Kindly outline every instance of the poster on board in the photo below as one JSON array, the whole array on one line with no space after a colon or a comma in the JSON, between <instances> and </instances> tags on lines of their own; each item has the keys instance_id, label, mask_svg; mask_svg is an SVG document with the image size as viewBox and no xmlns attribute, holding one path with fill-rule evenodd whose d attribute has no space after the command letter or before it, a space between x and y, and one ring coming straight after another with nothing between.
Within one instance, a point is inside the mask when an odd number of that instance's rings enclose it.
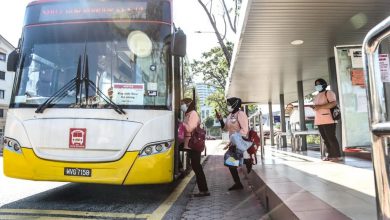
<instances>
[{"instance_id":1,"label":"poster on board","mask_svg":"<svg viewBox=\"0 0 390 220\"><path fill-rule=\"evenodd\" d=\"M144 84L132 84L120 83L117 83L113 84L113 100L116 104L121 105L143 105L144 103Z\"/></svg>"},{"instance_id":2,"label":"poster on board","mask_svg":"<svg viewBox=\"0 0 390 220\"><path fill-rule=\"evenodd\" d=\"M389 55L387 54L379 54L379 64L381 75L382 82L390 82L390 74L389 59Z\"/></svg>"},{"instance_id":3,"label":"poster on board","mask_svg":"<svg viewBox=\"0 0 390 220\"><path fill-rule=\"evenodd\" d=\"M350 53L352 65L352 68L363 68L362 52L361 49L350 49L349 51Z\"/></svg>"}]
</instances>

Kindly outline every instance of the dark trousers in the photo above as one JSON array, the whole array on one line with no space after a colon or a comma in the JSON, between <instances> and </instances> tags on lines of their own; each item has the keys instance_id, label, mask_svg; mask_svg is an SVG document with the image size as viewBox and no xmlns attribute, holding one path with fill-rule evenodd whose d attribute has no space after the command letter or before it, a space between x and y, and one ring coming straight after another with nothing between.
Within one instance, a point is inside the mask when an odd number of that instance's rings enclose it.
<instances>
[{"instance_id":1,"label":"dark trousers","mask_svg":"<svg viewBox=\"0 0 390 220\"><path fill-rule=\"evenodd\" d=\"M229 170L232 176L235 183L236 184L241 184L240 179L238 172L238 168L236 167L229 167Z\"/></svg>"},{"instance_id":2,"label":"dark trousers","mask_svg":"<svg viewBox=\"0 0 390 220\"><path fill-rule=\"evenodd\" d=\"M339 144L335 134L336 128L336 124L334 123L332 124L330 124L318 125L319 131L323 139L327 149L328 153L328 157L331 158L341 157L341 154Z\"/></svg>"},{"instance_id":3,"label":"dark trousers","mask_svg":"<svg viewBox=\"0 0 390 220\"><path fill-rule=\"evenodd\" d=\"M204 192L208 191L208 188L205 175L203 169L202 165L200 163L201 156L201 152L194 151L190 151L191 165L196 177L198 188L200 192Z\"/></svg>"}]
</instances>

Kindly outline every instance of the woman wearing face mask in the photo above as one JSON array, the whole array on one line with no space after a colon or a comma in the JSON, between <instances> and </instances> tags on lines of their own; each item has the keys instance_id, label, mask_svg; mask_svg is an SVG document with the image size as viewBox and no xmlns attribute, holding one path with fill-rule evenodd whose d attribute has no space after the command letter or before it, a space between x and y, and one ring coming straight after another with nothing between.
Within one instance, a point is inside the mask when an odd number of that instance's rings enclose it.
<instances>
[{"instance_id":1,"label":"woman wearing face mask","mask_svg":"<svg viewBox=\"0 0 390 220\"><path fill-rule=\"evenodd\" d=\"M210 196L204 172L201 164L200 163L201 156L201 152L191 150L190 146L188 146L190 138L191 138L191 134L200 123L200 119L198 114L195 110L195 104L192 99L188 98L184 98L186 99L181 100L181 110L185 113L185 117L183 122L183 126L185 127L184 149L189 150L189 156L191 160L191 165L196 177L197 185L198 185L199 193L193 195L196 197Z\"/></svg>"},{"instance_id":2,"label":"woman wearing face mask","mask_svg":"<svg viewBox=\"0 0 390 220\"><path fill-rule=\"evenodd\" d=\"M338 141L335 134L336 126L336 122L333 120L330 109L336 106L337 104L336 100L336 96L334 92L329 90L326 90L327 86L327 82L323 79L319 79L315 80L315 90L319 92L314 99L314 109L316 113L315 118L315 125L317 125L319 129L320 134L324 141L328 152L328 157L325 157L323 160L335 162L341 160L341 155Z\"/></svg>"},{"instance_id":3,"label":"woman wearing face mask","mask_svg":"<svg viewBox=\"0 0 390 220\"><path fill-rule=\"evenodd\" d=\"M221 128L229 132L229 136L238 131L243 137L247 137L248 133L248 120L247 116L244 112L240 110L241 106L241 99L234 97L227 99L227 107L229 114L225 123L221 116L217 112L216 116L218 120L219 120L221 124ZM229 167L229 171L230 171L234 181L235 182L233 186L228 189L230 190L235 190L244 189L240 179L238 172L237 167ZM244 158L249 158L249 154L245 150L244 154ZM235 146L230 146L233 147Z\"/></svg>"}]
</instances>

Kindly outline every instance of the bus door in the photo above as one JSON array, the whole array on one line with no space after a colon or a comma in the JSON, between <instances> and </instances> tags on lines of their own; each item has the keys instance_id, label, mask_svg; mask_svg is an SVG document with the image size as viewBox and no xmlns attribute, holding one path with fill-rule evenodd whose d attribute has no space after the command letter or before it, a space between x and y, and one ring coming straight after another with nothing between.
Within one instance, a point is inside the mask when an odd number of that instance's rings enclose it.
<instances>
[{"instance_id":1,"label":"bus door","mask_svg":"<svg viewBox=\"0 0 390 220\"><path fill-rule=\"evenodd\" d=\"M390 219L390 187L389 183L390 179L389 175L390 165L390 104L390 68L389 64L390 54L390 16L377 25L369 32L364 40L363 47L364 55L364 70L366 75L368 90L368 94L370 126L372 145L372 159L374 170L376 193L378 219Z\"/></svg>"}]
</instances>

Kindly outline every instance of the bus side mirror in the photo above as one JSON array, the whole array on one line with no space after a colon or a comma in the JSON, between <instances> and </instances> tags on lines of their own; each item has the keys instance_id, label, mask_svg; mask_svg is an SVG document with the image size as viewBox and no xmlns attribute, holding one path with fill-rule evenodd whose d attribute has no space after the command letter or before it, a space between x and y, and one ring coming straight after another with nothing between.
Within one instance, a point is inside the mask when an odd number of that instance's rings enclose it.
<instances>
[{"instance_id":1,"label":"bus side mirror","mask_svg":"<svg viewBox=\"0 0 390 220\"><path fill-rule=\"evenodd\" d=\"M7 71L16 72L18 61L19 63L19 52L16 50L12 51L8 56L7 65Z\"/></svg>"},{"instance_id":2,"label":"bus side mirror","mask_svg":"<svg viewBox=\"0 0 390 220\"><path fill-rule=\"evenodd\" d=\"M179 28L173 35L172 43L171 48L171 53L176 56L183 57L186 55L186 36L183 31Z\"/></svg>"}]
</instances>

